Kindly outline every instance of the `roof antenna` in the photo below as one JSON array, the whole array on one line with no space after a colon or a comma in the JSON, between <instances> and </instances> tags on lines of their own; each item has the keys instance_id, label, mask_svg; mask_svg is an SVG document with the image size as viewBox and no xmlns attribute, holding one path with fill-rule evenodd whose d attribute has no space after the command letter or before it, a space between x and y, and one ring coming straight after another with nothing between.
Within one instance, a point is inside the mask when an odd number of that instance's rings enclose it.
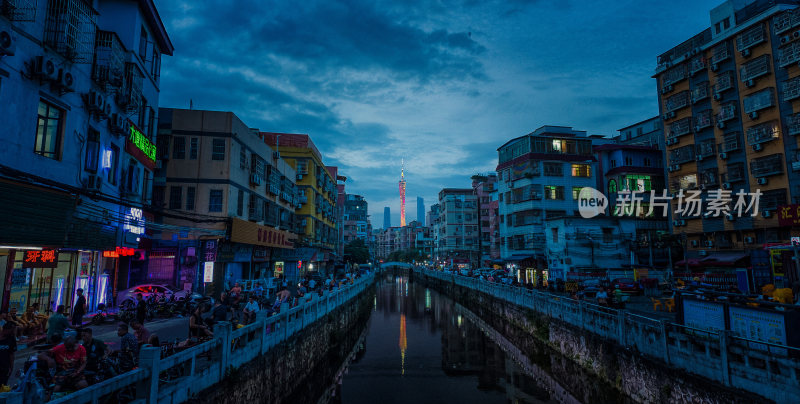
<instances>
[{"instance_id":1,"label":"roof antenna","mask_svg":"<svg viewBox=\"0 0 800 404\"><path fill-rule=\"evenodd\" d=\"M192 99L190 99L189 108L191 111L193 108L193 103Z\"/></svg>"}]
</instances>

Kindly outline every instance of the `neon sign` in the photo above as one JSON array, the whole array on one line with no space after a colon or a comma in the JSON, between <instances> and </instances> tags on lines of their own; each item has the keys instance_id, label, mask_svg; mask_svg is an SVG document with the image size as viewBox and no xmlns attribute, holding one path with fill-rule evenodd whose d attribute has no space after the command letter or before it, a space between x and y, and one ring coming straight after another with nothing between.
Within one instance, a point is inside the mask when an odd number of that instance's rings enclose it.
<instances>
[{"instance_id":1,"label":"neon sign","mask_svg":"<svg viewBox=\"0 0 800 404\"><path fill-rule=\"evenodd\" d=\"M144 153L144 155L154 162L156 161L156 146L143 134L132 125L130 128L130 135L129 139L131 143Z\"/></svg>"},{"instance_id":2,"label":"neon sign","mask_svg":"<svg viewBox=\"0 0 800 404\"><path fill-rule=\"evenodd\" d=\"M138 208L130 208L129 214L126 214L126 222L123 228L131 233L140 235L145 233L143 214L142 209Z\"/></svg>"},{"instance_id":3,"label":"neon sign","mask_svg":"<svg viewBox=\"0 0 800 404\"><path fill-rule=\"evenodd\" d=\"M53 268L57 267L58 261L58 252L55 250L29 250L24 253L23 267L28 268Z\"/></svg>"}]
</instances>

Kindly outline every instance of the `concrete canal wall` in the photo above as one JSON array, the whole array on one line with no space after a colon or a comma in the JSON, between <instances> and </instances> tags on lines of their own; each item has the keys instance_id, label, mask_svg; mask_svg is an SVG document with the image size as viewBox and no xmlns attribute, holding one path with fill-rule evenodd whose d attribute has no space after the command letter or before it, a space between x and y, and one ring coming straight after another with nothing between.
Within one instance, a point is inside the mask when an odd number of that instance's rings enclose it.
<instances>
[{"instance_id":1,"label":"concrete canal wall","mask_svg":"<svg viewBox=\"0 0 800 404\"><path fill-rule=\"evenodd\" d=\"M430 271L414 271L414 278L449 296L492 326L541 367L547 368L558 382L583 402L595 402L602 397L611 397L606 393L597 393L611 387L634 402L649 403L729 403L800 402L800 364L792 358L749 348L746 342L728 336L686 329L674 324L656 321L622 311L612 310L543 293L483 282L459 276ZM591 372L595 379L579 376L585 371ZM548 349L559 355L547 355Z\"/></svg>"}]
</instances>

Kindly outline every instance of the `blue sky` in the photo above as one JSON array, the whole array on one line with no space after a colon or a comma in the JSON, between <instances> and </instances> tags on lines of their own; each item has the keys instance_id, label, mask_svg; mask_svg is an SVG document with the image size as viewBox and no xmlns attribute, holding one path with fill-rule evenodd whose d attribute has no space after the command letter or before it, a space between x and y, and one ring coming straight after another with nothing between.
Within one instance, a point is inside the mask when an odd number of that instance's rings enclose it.
<instances>
[{"instance_id":1,"label":"blue sky","mask_svg":"<svg viewBox=\"0 0 800 404\"><path fill-rule=\"evenodd\" d=\"M161 106L187 108L191 99L196 109L232 111L250 126L266 131L310 134L328 165L337 165L347 178L346 191L366 196L374 227L382 227L384 206L391 206L393 225L399 224L398 185L401 158L406 160L407 221L416 218L416 196L422 196L428 206L436 202L441 187L469 187L471 174L492 171L497 163L497 146L546 124L570 126L593 134L614 135L617 128L657 115L657 93L653 74L656 56L709 26L708 11L721 1L615 1L471 0L405 1L359 0L337 1L176 0L156 2L175 47L175 56L163 58Z\"/></svg>"}]
</instances>

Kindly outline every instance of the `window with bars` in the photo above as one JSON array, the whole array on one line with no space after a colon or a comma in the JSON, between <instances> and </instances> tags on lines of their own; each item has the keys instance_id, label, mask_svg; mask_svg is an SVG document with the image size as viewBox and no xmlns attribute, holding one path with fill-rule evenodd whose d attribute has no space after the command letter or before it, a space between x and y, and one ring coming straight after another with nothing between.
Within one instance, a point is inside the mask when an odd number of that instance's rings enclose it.
<instances>
[{"instance_id":1,"label":"window with bars","mask_svg":"<svg viewBox=\"0 0 800 404\"><path fill-rule=\"evenodd\" d=\"M795 99L800 97L800 76L783 81L782 86L783 88L782 93L783 101L787 101Z\"/></svg>"},{"instance_id":2,"label":"window with bars","mask_svg":"<svg viewBox=\"0 0 800 404\"><path fill-rule=\"evenodd\" d=\"M748 144L753 145L767 142L779 138L780 134L780 123L776 120L757 125L749 128L746 131Z\"/></svg>"},{"instance_id":3,"label":"window with bars","mask_svg":"<svg viewBox=\"0 0 800 404\"><path fill-rule=\"evenodd\" d=\"M727 165L727 172L722 175L723 182L736 182L743 181L745 178L746 172L744 163L733 163Z\"/></svg>"},{"instance_id":4,"label":"window with bars","mask_svg":"<svg viewBox=\"0 0 800 404\"><path fill-rule=\"evenodd\" d=\"M773 24L776 34L780 34L787 31L792 28L800 24L800 10L796 9L786 11L777 15L773 19Z\"/></svg>"},{"instance_id":5,"label":"window with bars","mask_svg":"<svg viewBox=\"0 0 800 404\"><path fill-rule=\"evenodd\" d=\"M222 212L223 200L223 190L209 190L209 212Z\"/></svg>"},{"instance_id":6,"label":"window with bars","mask_svg":"<svg viewBox=\"0 0 800 404\"><path fill-rule=\"evenodd\" d=\"M770 55L765 54L743 64L740 69L740 77L742 82L757 78L767 74L770 72Z\"/></svg>"},{"instance_id":7,"label":"window with bars","mask_svg":"<svg viewBox=\"0 0 800 404\"><path fill-rule=\"evenodd\" d=\"M792 42L778 50L778 65L781 67L786 67L800 60L800 42Z\"/></svg>"},{"instance_id":8,"label":"window with bars","mask_svg":"<svg viewBox=\"0 0 800 404\"><path fill-rule=\"evenodd\" d=\"M716 118L717 122L724 122L735 118L736 102L731 102L721 106L720 111L717 113Z\"/></svg>"},{"instance_id":9,"label":"window with bars","mask_svg":"<svg viewBox=\"0 0 800 404\"><path fill-rule=\"evenodd\" d=\"M706 68L707 64L706 63L706 59L701 55L699 55L689 61L689 71L692 75Z\"/></svg>"},{"instance_id":10,"label":"window with bars","mask_svg":"<svg viewBox=\"0 0 800 404\"><path fill-rule=\"evenodd\" d=\"M718 185L718 171L715 167L710 169L704 170L701 176L701 181L702 185L709 186L714 186Z\"/></svg>"},{"instance_id":11,"label":"window with bars","mask_svg":"<svg viewBox=\"0 0 800 404\"><path fill-rule=\"evenodd\" d=\"M750 165L750 171L754 177L764 177L772 175L783 174L783 154L775 154L771 155L751 160Z\"/></svg>"},{"instance_id":12,"label":"window with bars","mask_svg":"<svg viewBox=\"0 0 800 404\"><path fill-rule=\"evenodd\" d=\"M773 106L775 101L774 92L774 88L769 87L743 98L743 104L744 112L748 114L757 111Z\"/></svg>"},{"instance_id":13,"label":"window with bars","mask_svg":"<svg viewBox=\"0 0 800 404\"><path fill-rule=\"evenodd\" d=\"M544 189L545 195L545 199L552 200L564 200L564 186L545 186Z\"/></svg>"},{"instance_id":14,"label":"window with bars","mask_svg":"<svg viewBox=\"0 0 800 404\"><path fill-rule=\"evenodd\" d=\"M75 63L92 63L94 55L94 50L96 26L96 14L89 3L82 0L49 0L47 4L44 37L46 44L61 55Z\"/></svg>"},{"instance_id":15,"label":"window with bars","mask_svg":"<svg viewBox=\"0 0 800 404\"><path fill-rule=\"evenodd\" d=\"M670 69L664 72L662 76L662 88L678 82L686 78L687 76L687 70L686 65L681 64Z\"/></svg>"},{"instance_id":16,"label":"window with bars","mask_svg":"<svg viewBox=\"0 0 800 404\"><path fill-rule=\"evenodd\" d=\"M712 125L712 110L708 109L703 111L698 112L694 117L695 125L695 129L698 130L708 127Z\"/></svg>"},{"instance_id":17,"label":"window with bars","mask_svg":"<svg viewBox=\"0 0 800 404\"><path fill-rule=\"evenodd\" d=\"M787 130L789 135L796 135L800 134L800 113L796 113L789 116L787 120L788 120L787 125Z\"/></svg>"},{"instance_id":18,"label":"window with bars","mask_svg":"<svg viewBox=\"0 0 800 404\"><path fill-rule=\"evenodd\" d=\"M725 60L729 58L728 46L728 42L723 42L713 48L711 59L711 63L718 63Z\"/></svg>"},{"instance_id":19,"label":"window with bars","mask_svg":"<svg viewBox=\"0 0 800 404\"><path fill-rule=\"evenodd\" d=\"M587 164L572 164L572 176L575 177L591 177L591 166Z\"/></svg>"},{"instance_id":20,"label":"window with bars","mask_svg":"<svg viewBox=\"0 0 800 404\"><path fill-rule=\"evenodd\" d=\"M691 161L695 159L695 150L694 145L689 145L677 148L670 151L670 164L678 164L685 163Z\"/></svg>"},{"instance_id":21,"label":"window with bars","mask_svg":"<svg viewBox=\"0 0 800 404\"><path fill-rule=\"evenodd\" d=\"M782 205L786 205L788 197L787 189L775 189L773 190L764 191L759 201L759 206L761 210L770 210L770 211L778 209L778 207Z\"/></svg>"},{"instance_id":22,"label":"window with bars","mask_svg":"<svg viewBox=\"0 0 800 404\"><path fill-rule=\"evenodd\" d=\"M713 138L712 140L708 140L700 142L696 144L696 154L698 158L702 158L714 155L715 153L715 144Z\"/></svg>"},{"instance_id":23,"label":"window with bars","mask_svg":"<svg viewBox=\"0 0 800 404\"><path fill-rule=\"evenodd\" d=\"M195 207L195 198L196 188L192 186L191 186L187 188L186 201L186 210L189 211L194 211Z\"/></svg>"},{"instance_id":24,"label":"window with bars","mask_svg":"<svg viewBox=\"0 0 800 404\"><path fill-rule=\"evenodd\" d=\"M713 87L714 94L719 94L733 87L733 71L727 71L717 76L716 81Z\"/></svg>"},{"instance_id":25,"label":"window with bars","mask_svg":"<svg viewBox=\"0 0 800 404\"><path fill-rule=\"evenodd\" d=\"M169 209L177 210L181 209L182 203L182 188L179 186L170 186L169 205Z\"/></svg>"},{"instance_id":26,"label":"window with bars","mask_svg":"<svg viewBox=\"0 0 800 404\"><path fill-rule=\"evenodd\" d=\"M673 122L670 126L668 133L668 138L674 138L691 133L691 125L692 117L687 117Z\"/></svg>"},{"instance_id":27,"label":"window with bars","mask_svg":"<svg viewBox=\"0 0 800 404\"><path fill-rule=\"evenodd\" d=\"M709 82L705 81L706 82L699 83L693 88L691 94L693 103L696 103L701 100L708 98L709 94Z\"/></svg>"},{"instance_id":28,"label":"window with bars","mask_svg":"<svg viewBox=\"0 0 800 404\"><path fill-rule=\"evenodd\" d=\"M757 24L738 35L736 39L737 45L737 50L742 51L750 48L766 40L764 25L762 24Z\"/></svg>"},{"instance_id":29,"label":"window with bars","mask_svg":"<svg viewBox=\"0 0 800 404\"><path fill-rule=\"evenodd\" d=\"M212 160L222 161L225 160L226 143L225 139L212 139Z\"/></svg>"},{"instance_id":30,"label":"window with bars","mask_svg":"<svg viewBox=\"0 0 800 404\"><path fill-rule=\"evenodd\" d=\"M682 91L667 98L665 102L665 109L669 112L675 111L688 106L689 102L690 95L689 91Z\"/></svg>"},{"instance_id":31,"label":"window with bars","mask_svg":"<svg viewBox=\"0 0 800 404\"><path fill-rule=\"evenodd\" d=\"M563 176L563 164L561 163L548 162L544 162L544 176Z\"/></svg>"},{"instance_id":32,"label":"window with bars","mask_svg":"<svg viewBox=\"0 0 800 404\"><path fill-rule=\"evenodd\" d=\"M737 150L741 147L740 141L741 133L739 132L726 133L728 134L723 135L723 142L719 146L720 152L729 152Z\"/></svg>"},{"instance_id":33,"label":"window with bars","mask_svg":"<svg viewBox=\"0 0 800 404\"><path fill-rule=\"evenodd\" d=\"M172 154L173 159L185 159L186 153L186 138L181 136L174 136L173 139L173 145Z\"/></svg>"}]
</instances>

